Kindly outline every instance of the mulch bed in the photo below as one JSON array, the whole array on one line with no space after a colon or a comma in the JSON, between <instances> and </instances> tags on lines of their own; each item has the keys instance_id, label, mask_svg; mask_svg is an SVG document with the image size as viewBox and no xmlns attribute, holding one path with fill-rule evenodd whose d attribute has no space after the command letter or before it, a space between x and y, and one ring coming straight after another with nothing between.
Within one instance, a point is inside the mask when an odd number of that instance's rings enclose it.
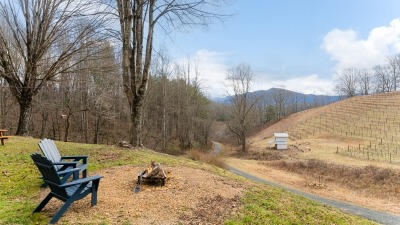
<instances>
[{"instance_id":1,"label":"mulch bed","mask_svg":"<svg viewBox=\"0 0 400 225\"><path fill-rule=\"evenodd\" d=\"M59 224L182 224L222 224L224 220L236 212L240 205L240 198L246 190L245 185L233 180L215 175L204 170L185 167L162 167L170 175L164 186L150 185L141 185L140 193L134 193L133 190L136 183L138 174L144 168L131 166L121 166L102 170L97 173L104 176L100 182L97 207L90 207L90 196L75 202L68 210L60 220ZM44 209L44 213L50 217L54 214L63 203L53 198ZM49 190L47 188L42 190L38 202L46 196Z\"/></svg>"}]
</instances>

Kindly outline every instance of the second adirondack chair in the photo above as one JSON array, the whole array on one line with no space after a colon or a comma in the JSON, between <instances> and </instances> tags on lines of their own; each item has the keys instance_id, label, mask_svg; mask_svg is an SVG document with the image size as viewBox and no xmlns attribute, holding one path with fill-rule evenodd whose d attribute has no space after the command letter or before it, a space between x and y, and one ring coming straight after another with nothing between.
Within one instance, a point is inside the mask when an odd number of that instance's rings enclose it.
<instances>
[{"instance_id":1,"label":"second adirondack chair","mask_svg":"<svg viewBox=\"0 0 400 225\"><path fill-rule=\"evenodd\" d=\"M37 153L33 153L31 157L38 169L42 175L45 182L50 188L50 192L42 201L36 208L33 212L40 212L50 200L54 197L64 202L66 202L61 207L56 213L50 221L50 223L56 223L67 210L71 204L75 201L83 198L89 194L91 194L91 206L97 205L97 193L99 185L99 181L103 177L99 175L92 176L90 177L73 180L71 182L67 182L59 177L61 172L65 177L69 177L74 174L78 172L79 174L79 168L70 169L72 170L67 169L63 171L57 172L55 168L53 163L48 159Z\"/></svg>"},{"instance_id":2,"label":"second adirondack chair","mask_svg":"<svg viewBox=\"0 0 400 225\"><path fill-rule=\"evenodd\" d=\"M62 171L68 169L75 168L79 168L82 173L82 177L87 177L87 166L88 156L83 155L81 156L61 156L54 141L50 139L43 139L39 142L39 146L44 155L51 161L52 161L55 167L56 171ZM76 179L77 177L73 178Z\"/></svg>"}]
</instances>

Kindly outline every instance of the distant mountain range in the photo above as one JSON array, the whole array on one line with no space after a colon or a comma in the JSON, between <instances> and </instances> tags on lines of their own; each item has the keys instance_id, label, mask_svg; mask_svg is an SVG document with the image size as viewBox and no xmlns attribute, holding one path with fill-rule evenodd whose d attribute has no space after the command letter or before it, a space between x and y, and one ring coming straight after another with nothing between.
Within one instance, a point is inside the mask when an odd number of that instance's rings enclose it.
<instances>
[{"instance_id":1,"label":"distant mountain range","mask_svg":"<svg viewBox=\"0 0 400 225\"><path fill-rule=\"evenodd\" d=\"M248 93L250 97L261 97L262 101L267 101L274 98L274 96L280 92L289 97L290 98L295 98L307 104L312 104L317 102L321 105L323 105L338 101L342 99L340 96L317 95L313 94L304 94L284 89L276 88L270 88L272 89L264 90L260 90ZM212 100L212 101L217 103L228 104L229 102L229 96L225 96L227 97L218 97L210 99Z\"/></svg>"}]
</instances>

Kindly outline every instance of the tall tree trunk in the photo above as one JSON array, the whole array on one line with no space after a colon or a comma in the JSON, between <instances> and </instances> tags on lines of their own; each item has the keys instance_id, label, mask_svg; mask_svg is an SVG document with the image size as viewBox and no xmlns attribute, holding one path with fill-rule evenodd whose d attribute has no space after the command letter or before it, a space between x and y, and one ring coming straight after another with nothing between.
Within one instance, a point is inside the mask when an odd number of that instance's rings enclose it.
<instances>
[{"instance_id":1,"label":"tall tree trunk","mask_svg":"<svg viewBox=\"0 0 400 225\"><path fill-rule=\"evenodd\" d=\"M84 141L85 143L89 143L88 130L88 114L86 110L81 112L81 128L82 136L84 137ZM84 104L87 106L87 103Z\"/></svg>"},{"instance_id":2,"label":"tall tree trunk","mask_svg":"<svg viewBox=\"0 0 400 225\"><path fill-rule=\"evenodd\" d=\"M98 144L98 140L101 123L101 116L97 116L99 117L96 117L95 127L94 136L93 142L94 144Z\"/></svg>"},{"instance_id":3,"label":"tall tree trunk","mask_svg":"<svg viewBox=\"0 0 400 225\"><path fill-rule=\"evenodd\" d=\"M162 122L162 151L165 152L166 150L166 134L167 136L166 129L166 109L165 104L164 104L163 103L163 107ZM165 100L164 102L165 103Z\"/></svg>"},{"instance_id":4,"label":"tall tree trunk","mask_svg":"<svg viewBox=\"0 0 400 225\"><path fill-rule=\"evenodd\" d=\"M142 135L142 122L143 108L143 104L144 96L140 96L142 97L137 97L135 101L132 102L131 115L132 126L131 129L131 142L134 146L138 146L136 147L142 146L141 133Z\"/></svg>"},{"instance_id":5,"label":"tall tree trunk","mask_svg":"<svg viewBox=\"0 0 400 225\"><path fill-rule=\"evenodd\" d=\"M56 136L57 126L55 120L54 122L54 118L52 118L52 139L55 140L56 140Z\"/></svg>"},{"instance_id":6,"label":"tall tree trunk","mask_svg":"<svg viewBox=\"0 0 400 225\"><path fill-rule=\"evenodd\" d=\"M5 128L6 123L5 123L7 118L6 117L6 96L4 91L0 90L0 128Z\"/></svg>"},{"instance_id":7,"label":"tall tree trunk","mask_svg":"<svg viewBox=\"0 0 400 225\"><path fill-rule=\"evenodd\" d=\"M246 152L247 151L246 146L246 135L243 131L242 135L242 139L241 137L242 141L242 152Z\"/></svg>"},{"instance_id":8,"label":"tall tree trunk","mask_svg":"<svg viewBox=\"0 0 400 225\"><path fill-rule=\"evenodd\" d=\"M70 114L70 109L66 117L66 122L64 136L64 140L62 141L67 142L68 142L69 131L70 125L70 118L72 114L71 112Z\"/></svg>"},{"instance_id":9,"label":"tall tree trunk","mask_svg":"<svg viewBox=\"0 0 400 225\"><path fill-rule=\"evenodd\" d=\"M17 130L16 135L26 136L29 135L29 122L31 115L30 113L32 105L32 96L27 96L27 97L19 99L18 104L19 102L20 108L20 112L18 126Z\"/></svg>"},{"instance_id":10,"label":"tall tree trunk","mask_svg":"<svg viewBox=\"0 0 400 225\"><path fill-rule=\"evenodd\" d=\"M40 136L41 139L45 137L44 136L45 132L48 119L48 117L49 113L46 111L42 111L41 114L42 118L42 122Z\"/></svg>"}]
</instances>

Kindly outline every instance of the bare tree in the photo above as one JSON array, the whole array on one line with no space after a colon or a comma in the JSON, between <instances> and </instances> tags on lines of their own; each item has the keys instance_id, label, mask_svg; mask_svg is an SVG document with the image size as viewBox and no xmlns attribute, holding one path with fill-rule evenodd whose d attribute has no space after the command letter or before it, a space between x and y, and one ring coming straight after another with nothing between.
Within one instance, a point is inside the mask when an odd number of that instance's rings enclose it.
<instances>
[{"instance_id":1,"label":"bare tree","mask_svg":"<svg viewBox=\"0 0 400 225\"><path fill-rule=\"evenodd\" d=\"M159 149L164 152L171 154L179 154L183 151L194 147L201 148L207 145L209 131L209 118L208 107L209 101L202 92L199 81L200 74L196 62L189 60L184 63L173 65L165 51L161 51L153 61L152 66L152 72L149 78L149 86L145 101L145 105L143 115L143 143L155 149Z\"/></svg>"},{"instance_id":2,"label":"bare tree","mask_svg":"<svg viewBox=\"0 0 400 225\"><path fill-rule=\"evenodd\" d=\"M359 77L356 79L357 85L359 89L361 95L369 95L372 89L372 76L371 72L367 69L362 69L364 70L360 71Z\"/></svg>"},{"instance_id":3,"label":"bare tree","mask_svg":"<svg viewBox=\"0 0 400 225\"><path fill-rule=\"evenodd\" d=\"M242 146L241 151L246 152L247 151L246 140L249 130L253 127L254 121L252 121L251 114L257 103L259 98L255 97L251 97L249 94L253 82L255 77L253 72L250 66L245 64L240 64L229 69L226 78L227 82L226 86L234 92L230 95L229 93L231 106L232 107L231 112L232 113L230 121L228 123L228 129L238 138L239 142Z\"/></svg>"},{"instance_id":4,"label":"bare tree","mask_svg":"<svg viewBox=\"0 0 400 225\"><path fill-rule=\"evenodd\" d=\"M383 93L391 91L391 81L389 69L387 65L378 65L373 68L374 70L374 74L376 82L376 86L375 88L377 93Z\"/></svg>"},{"instance_id":5,"label":"bare tree","mask_svg":"<svg viewBox=\"0 0 400 225\"><path fill-rule=\"evenodd\" d=\"M286 114L285 112L290 95L290 92L284 89L279 88L275 88L273 92L273 101L274 103L277 116L278 120L279 119L285 116Z\"/></svg>"},{"instance_id":6,"label":"bare tree","mask_svg":"<svg viewBox=\"0 0 400 225\"><path fill-rule=\"evenodd\" d=\"M400 60L400 55L396 55L396 56L389 57L387 58L388 64L388 68L390 75L391 87L391 91L395 91L399 88L397 87L400 80L400 70L399 66Z\"/></svg>"},{"instance_id":7,"label":"bare tree","mask_svg":"<svg viewBox=\"0 0 400 225\"><path fill-rule=\"evenodd\" d=\"M170 93L168 82L171 77L173 70L171 60L166 50L162 49L157 55L156 59L154 62L154 74L159 78L161 85L161 90L159 91L161 94L161 98L159 104L159 108L160 106L162 112L161 121L161 150L165 153L167 146L167 111L169 111L168 107L169 103Z\"/></svg>"},{"instance_id":8,"label":"bare tree","mask_svg":"<svg viewBox=\"0 0 400 225\"><path fill-rule=\"evenodd\" d=\"M123 70L123 86L130 105L132 126L131 127L131 143L135 146L142 146L142 122L143 106L145 97L148 87L149 74L152 57L153 45L153 39L156 25L160 25L159 29L169 32L188 27L201 26L205 26L210 23L213 19L222 19L221 15L216 13L216 9L220 8L223 1L211 0L116 0L119 20L121 29L122 47L123 56L122 60Z\"/></svg>"},{"instance_id":9,"label":"bare tree","mask_svg":"<svg viewBox=\"0 0 400 225\"><path fill-rule=\"evenodd\" d=\"M11 94L7 87L6 83L4 79L0 77L0 128L6 128L8 123L7 122L7 115L13 103L10 99Z\"/></svg>"},{"instance_id":10,"label":"bare tree","mask_svg":"<svg viewBox=\"0 0 400 225\"><path fill-rule=\"evenodd\" d=\"M290 114L295 113L300 111L300 109L301 95L295 92L292 92L289 96L290 107L288 113Z\"/></svg>"},{"instance_id":11,"label":"bare tree","mask_svg":"<svg viewBox=\"0 0 400 225\"><path fill-rule=\"evenodd\" d=\"M107 138L112 137L111 133L117 133L106 126L111 124L106 122L114 118L116 113L114 111L115 107L117 103L118 93L116 93L121 82L120 77L120 70L118 70L118 64L115 59L113 45L109 42L105 42L98 46L98 52L96 56L96 60L90 60L92 63L89 68L89 83L90 83L88 92L90 105L89 106L89 111L94 118L93 143L98 144L102 133ZM101 129L106 128L108 129Z\"/></svg>"},{"instance_id":12,"label":"bare tree","mask_svg":"<svg viewBox=\"0 0 400 225\"><path fill-rule=\"evenodd\" d=\"M28 127L33 98L47 81L71 69L78 61L72 62L69 60L78 52L94 44L86 38L89 29L95 29L99 24L100 20L100 16L87 16L87 12L92 12L98 7L90 0L0 0L0 18L5 21L5 26L0 26L0 77L2 77L8 82L10 89L20 106L20 112L17 135L27 135L29 131Z\"/></svg>"},{"instance_id":13,"label":"bare tree","mask_svg":"<svg viewBox=\"0 0 400 225\"><path fill-rule=\"evenodd\" d=\"M338 82L336 86L336 89L339 95L342 95L348 97L352 97L356 95L356 81L360 75L360 71L358 69L352 68L347 68L339 75Z\"/></svg>"}]
</instances>

